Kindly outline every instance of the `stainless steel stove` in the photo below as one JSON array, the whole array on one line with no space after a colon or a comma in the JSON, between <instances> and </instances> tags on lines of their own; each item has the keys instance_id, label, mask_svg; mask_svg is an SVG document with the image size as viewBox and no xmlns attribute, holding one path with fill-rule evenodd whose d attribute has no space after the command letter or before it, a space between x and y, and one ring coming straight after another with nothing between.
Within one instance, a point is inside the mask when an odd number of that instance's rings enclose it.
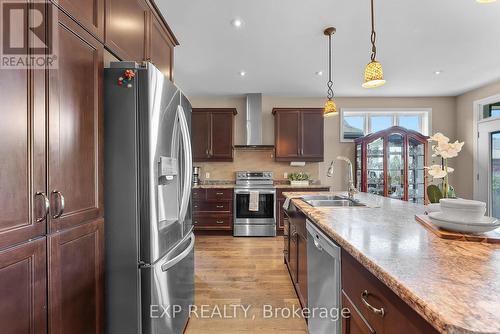
<instances>
[{"instance_id":1,"label":"stainless steel stove","mask_svg":"<svg viewBox=\"0 0 500 334\"><path fill-rule=\"evenodd\" d=\"M273 172L238 171L236 174L236 185L234 190L233 233L234 236L276 236L276 190L273 183ZM250 196L251 192L257 192L258 198L258 208L254 208L254 210L250 210Z\"/></svg>"}]
</instances>

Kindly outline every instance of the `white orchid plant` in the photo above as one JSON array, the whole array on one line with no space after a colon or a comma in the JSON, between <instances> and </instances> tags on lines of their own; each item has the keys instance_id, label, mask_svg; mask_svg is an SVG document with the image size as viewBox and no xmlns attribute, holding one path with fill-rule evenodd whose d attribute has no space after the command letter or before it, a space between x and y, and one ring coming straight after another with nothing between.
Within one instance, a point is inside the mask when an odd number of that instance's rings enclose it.
<instances>
[{"instance_id":1,"label":"white orchid plant","mask_svg":"<svg viewBox=\"0 0 500 334\"><path fill-rule=\"evenodd\" d=\"M428 174L432 177L434 181L441 181L440 187L434 184L428 186L427 191L429 199L432 203L437 203L442 198L451 198L455 197L455 193L453 187L450 186L449 181L449 174L455 170L448 166L448 159L450 159L458 156L458 154L462 149L464 142L459 142L457 139L454 143L450 143L450 139L441 133L436 133L427 140L432 144L433 157L437 157L441 158L441 164L435 164L425 168L428 170Z\"/></svg>"}]
</instances>

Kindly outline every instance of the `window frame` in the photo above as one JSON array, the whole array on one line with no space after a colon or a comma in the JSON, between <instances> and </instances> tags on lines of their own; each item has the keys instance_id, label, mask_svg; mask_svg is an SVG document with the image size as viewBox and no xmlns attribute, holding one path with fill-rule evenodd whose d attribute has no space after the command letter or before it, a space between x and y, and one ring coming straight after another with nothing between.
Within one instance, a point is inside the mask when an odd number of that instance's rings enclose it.
<instances>
[{"instance_id":1,"label":"window frame","mask_svg":"<svg viewBox=\"0 0 500 334\"><path fill-rule=\"evenodd\" d=\"M340 120L339 124L340 130L340 143L351 143L355 141L355 139L348 139L344 138L344 132L343 121L345 116L364 117L364 135L371 133L371 116L392 116L392 125L396 127L399 123L399 116L419 116L419 122L420 130L424 135L429 135L432 130L432 108L341 108L340 113Z\"/></svg>"}]
</instances>

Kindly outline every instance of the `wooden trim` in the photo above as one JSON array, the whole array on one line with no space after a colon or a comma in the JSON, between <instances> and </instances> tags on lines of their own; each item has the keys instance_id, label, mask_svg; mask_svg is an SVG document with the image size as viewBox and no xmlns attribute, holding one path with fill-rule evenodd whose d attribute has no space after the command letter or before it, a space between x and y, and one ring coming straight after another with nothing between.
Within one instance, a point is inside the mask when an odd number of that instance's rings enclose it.
<instances>
[{"instance_id":1,"label":"wooden trim","mask_svg":"<svg viewBox=\"0 0 500 334\"><path fill-rule=\"evenodd\" d=\"M296 107L294 108L274 108L272 109L272 113L274 116L277 112L296 111L313 111L317 112L319 111L323 112L323 108L313 108L309 107L303 108Z\"/></svg>"},{"instance_id":2,"label":"wooden trim","mask_svg":"<svg viewBox=\"0 0 500 334\"><path fill-rule=\"evenodd\" d=\"M208 112L215 113L213 112L225 113L230 112L234 114L232 115L237 115L237 113L238 113L236 108L192 108L192 112Z\"/></svg>"}]
</instances>

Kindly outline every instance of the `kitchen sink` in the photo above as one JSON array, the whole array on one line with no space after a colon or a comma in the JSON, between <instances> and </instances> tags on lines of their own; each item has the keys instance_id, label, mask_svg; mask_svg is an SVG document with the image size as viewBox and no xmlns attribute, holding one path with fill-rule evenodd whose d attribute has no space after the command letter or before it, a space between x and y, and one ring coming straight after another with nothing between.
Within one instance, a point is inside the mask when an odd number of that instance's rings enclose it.
<instances>
[{"instance_id":1,"label":"kitchen sink","mask_svg":"<svg viewBox=\"0 0 500 334\"><path fill-rule=\"evenodd\" d=\"M307 202L310 201L314 201L333 200L345 200L348 198L346 197L345 197L337 195L305 195L307 196L302 196L301 199Z\"/></svg>"},{"instance_id":2,"label":"kitchen sink","mask_svg":"<svg viewBox=\"0 0 500 334\"><path fill-rule=\"evenodd\" d=\"M314 207L365 207L366 205L357 201L341 198L343 199L337 199L315 200L317 199L311 200L305 200L305 202Z\"/></svg>"}]
</instances>

